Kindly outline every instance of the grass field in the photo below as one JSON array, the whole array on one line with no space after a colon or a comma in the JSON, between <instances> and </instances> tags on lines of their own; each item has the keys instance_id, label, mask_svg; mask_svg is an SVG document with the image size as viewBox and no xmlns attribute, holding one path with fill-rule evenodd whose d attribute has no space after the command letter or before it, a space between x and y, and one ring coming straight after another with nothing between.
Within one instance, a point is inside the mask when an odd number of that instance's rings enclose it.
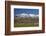
<instances>
[{"instance_id":1,"label":"grass field","mask_svg":"<svg viewBox=\"0 0 46 36\"><path fill-rule=\"evenodd\" d=\"M30 18L15 18L14 23L14 27L32 27L40 25L39 24L35 24L33 23L38 23L39 20L36 18L37 19L32 18L34 19ZM36 21L35 22L35 20L36 20Z\"/></svg>"},{"instance_id":2,"label":"grass field","mask_svg":"<svg viewBox=\"0 0 46 36\"><path fill-rule=\"evenodd\" d=\"M26 23L22 24L24 23L20 24L22 23L18 24L15 24L14 27L34 27L34 23L30 24L32 23L24 24ZM37 26L38 26L38 25L37 24Z\"/></svg>"}]
</instances>

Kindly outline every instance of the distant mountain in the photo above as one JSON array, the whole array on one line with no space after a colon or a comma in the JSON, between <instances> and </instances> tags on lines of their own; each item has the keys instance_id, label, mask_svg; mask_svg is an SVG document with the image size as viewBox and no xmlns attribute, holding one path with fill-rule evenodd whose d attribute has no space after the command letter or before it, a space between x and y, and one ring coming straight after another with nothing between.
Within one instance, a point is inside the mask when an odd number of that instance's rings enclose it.
<instances>
[{"instance_id":1,"label":"distant mountain","mask_svg":"<svg viewBox=\"0 0 46 36\"><path fill-rule=\"evenodd\" d=\"M38 15L32 14L20 13L22 14L17 14L14 16L20 17L24 17L22 18L29 17L33 17L31 18L38 17L40 16Z\"/></svg>"}]
</instances>

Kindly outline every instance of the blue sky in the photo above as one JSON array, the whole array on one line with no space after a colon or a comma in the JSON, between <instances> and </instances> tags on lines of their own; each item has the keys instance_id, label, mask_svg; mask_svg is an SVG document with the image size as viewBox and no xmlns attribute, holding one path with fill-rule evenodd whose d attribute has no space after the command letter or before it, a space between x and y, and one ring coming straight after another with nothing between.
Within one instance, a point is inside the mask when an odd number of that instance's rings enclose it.
<instances>
[{"instance_id":1,"label":"blue sky","mask_svg":"<svg viewBox=\"0 0 46 36\"><path fill-rule=\"evenodd\" d=\"M35 14L35 15L39 14L39 9L28 9L18 8L14 8L14 15L23 13L30 14Z\"/></svg>"}]
</instances>

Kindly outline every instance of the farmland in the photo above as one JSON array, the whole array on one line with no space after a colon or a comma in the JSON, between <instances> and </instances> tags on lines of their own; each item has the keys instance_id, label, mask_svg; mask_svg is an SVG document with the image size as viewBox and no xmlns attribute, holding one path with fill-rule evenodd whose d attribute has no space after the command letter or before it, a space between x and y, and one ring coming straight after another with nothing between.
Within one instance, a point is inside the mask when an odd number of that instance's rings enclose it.
<instances>
[{"instance_id":1,"label":"farmland","mask_svg":"<svg viewBox=\"0 0 46 36\"><path fill-rule=\"evenodd\" d=\"M39 23L39 19L38 18L34 18L28 17L30 18L24 18L14 17L14 27L31 27L38 26Z\"/></svg>"}]
</instances>

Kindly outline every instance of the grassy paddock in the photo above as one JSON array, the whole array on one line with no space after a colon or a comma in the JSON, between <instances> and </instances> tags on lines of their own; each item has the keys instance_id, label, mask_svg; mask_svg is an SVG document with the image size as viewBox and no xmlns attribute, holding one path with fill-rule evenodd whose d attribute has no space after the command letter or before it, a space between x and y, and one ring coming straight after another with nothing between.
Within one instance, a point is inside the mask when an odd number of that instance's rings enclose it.
<instances>
[{"instance_id":1,"label":"grassy paddock","mask_svg":"<svg viewBox=\"0 0 46 36\"><path fill-rule=\"evenodd\" d=\"M25 23L27 24L23 23L18 24L20 23L18 23L13 26L15 27L34 27L34 23L30 24L32 23ZM38 26L38 25L37 24L37 26Z\"/></svg>"},{"instance_id":2,"label":"grassy paddock","mask_svg":"<svg viewBox=\"0 0 46 36\"><path fill-rule=\"evenodd\" d=\"M38 18L14 18L14 27L32 27L40 25L36 23L40 22L39 21L39 19Z\"/></svg>"}]
</instances>

